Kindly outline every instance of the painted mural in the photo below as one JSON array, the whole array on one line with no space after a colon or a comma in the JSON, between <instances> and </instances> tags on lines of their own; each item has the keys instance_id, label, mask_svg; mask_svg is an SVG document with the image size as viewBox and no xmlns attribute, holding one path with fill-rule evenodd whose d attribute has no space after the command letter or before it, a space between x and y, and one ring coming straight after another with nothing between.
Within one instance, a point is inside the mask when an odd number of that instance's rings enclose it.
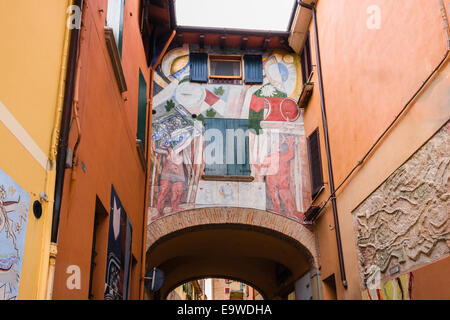
<instances>
[{"instance_id":1,"label":"painted mural","mask_svg":"<svg viewBox=\"0 0 450 320\"><path fill-rule=\"evenodd\" d=\"M18 296L19 283L22 266L24 248L28 217L28 210L30 203L30 196L4 172L0 168L0 300L15 300Z\"/></svg>"},{"instance_id":2,"label":"painted mural","mask_svg":"<svg viewBox=\"0 0 450 320\"><path fill-rule=\"evenodd\" d=\"M407 273L385 282L379 285L372 288L366 290L362 292L362 299L365 300L413 300L413 273Z\"/></svg>"},{"instance_id":3,"label":"painted mural","mask_svg":"<svg viewBox=\"0 0 450 320\"><path fill-rule=\"evenodd\" d=\"M111 194L110 220L108 240L107 263L105 290L104 296L105 300L128 300L131 260L132 225L113 186L112 185Z\"/></svg>"},{"instance_id":4,"label":"painted mural","mask_svg":"<svg viewBox=\"0 0 450 320\"><path fill-rule=\"evenodd\" d=\"M245 85L238 81L231 84L217 80L202 84L189 82L189 46L185 45L168 51L155 75L154 108L152 131L152 149L154 161L151 174L149 222L182 210L216 206L254 208L280 214L300 222L304 219L303 212L308 208L310 199L304 128L301 111L297 106L297 101L301 92L301 70L298 56L284 51L258 52L251 54L263 54L263 83L258 85ZM251 175L254 181L214 181L202 179L205 167L205 122L206 118L243 119L248 120L249 154ZM214 48L208 48L208 54L214 54Z\"/></svg>"}]
</instances>

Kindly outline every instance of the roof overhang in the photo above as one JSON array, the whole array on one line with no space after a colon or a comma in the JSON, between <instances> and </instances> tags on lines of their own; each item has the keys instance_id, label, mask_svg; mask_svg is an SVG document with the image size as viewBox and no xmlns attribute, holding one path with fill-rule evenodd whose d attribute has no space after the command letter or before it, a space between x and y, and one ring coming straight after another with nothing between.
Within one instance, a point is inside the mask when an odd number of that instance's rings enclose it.
<instances>
[{"instance_id":1,"label":"roof overhang","mask_svg":"<svg viewBox=\"0 0 450 320\"><path fill-rule=\"evenodd\" d=\"M142 0L149 6L147 20L157 31L156 37L162 39L157 42L165 43L164 39L168 37L173 30L176 30L177 34L174 42L179 43L197 44L201 47L205 46L236 47L246 48L277 49L283 48L292 51L299 52L303 46L308 27L312 18L311 10L301 7L297 1L292 0L289 6L293 8L285 14L288 27L286 30L262 30L243 28L235 28L213 27L180 25L177 20L176 11L176 1L182 0ZM303 2L310 4L315 0L304 0Z\"/></svg>"},{"instance_id":2,"label":"roof overhang","mask_svg":"<svg viewBox=\"0 0 450 320\"><path fill-rule=\"evenodd\" d=\"M300 53L303 47L312 17L312 11L308 8L301 6L297 4L294 15L290 30L288 39L289 45L295 52ZM314 0L303 0L304 3L311 5L314 3Z\"/></svg>"}]
</instances>

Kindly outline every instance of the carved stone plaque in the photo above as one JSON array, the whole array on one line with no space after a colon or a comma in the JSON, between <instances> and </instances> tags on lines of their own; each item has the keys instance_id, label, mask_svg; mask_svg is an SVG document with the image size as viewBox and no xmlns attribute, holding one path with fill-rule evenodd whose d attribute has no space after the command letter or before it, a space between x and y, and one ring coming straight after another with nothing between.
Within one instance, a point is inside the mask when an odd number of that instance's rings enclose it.
<instances>
[{"instance_id":1,"label":"carved stone plaque","mask_svg":"<svg viewBox=\"0 0 450 320\"><path fill-rule=\"evenodd\" d=\"M450 253L450 169L450 123L447 123L434 137L421 148L403 165L397 170L353 212L354 225L356 236L358 261L363 289L367 288L369 279L373 278L374 274L378 273L379 282L389 279L389 269L394 266L399 265L402 273L440 259Z\"/></svg>"}]
</instances>

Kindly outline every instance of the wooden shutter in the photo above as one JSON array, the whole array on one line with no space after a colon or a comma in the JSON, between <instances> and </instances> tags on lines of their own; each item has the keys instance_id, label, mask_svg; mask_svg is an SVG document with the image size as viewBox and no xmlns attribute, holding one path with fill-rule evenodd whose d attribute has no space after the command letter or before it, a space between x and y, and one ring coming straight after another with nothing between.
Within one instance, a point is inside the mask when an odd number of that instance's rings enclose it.
<instances>
[{"instance_id":1,"label":"wooden shutter","mask_svg":"<svg viewBox=\"0 0 450 320\"><path fill-rule=\"evenodd\" d=\"M226 134L226 119L220 119L206 118L205 121L205 130L215 129L220 131L222 135L222 139L211 138L209 141L206 141L206 148L214 148L215 152L219 152L222 151L223 161L222 163L216 163L212 164L208 163L205 163L205 175L227 175L226 152L225 144ZM219 145L220 142L223 145Z\"/></svg>"},{"instance_id":2,"label":"wooden shutter","mask_svg":"<svg viewBox=\"0 0 450 320\"><path fill-rule=\"evenodd\" d=\"M227 137L225 150L228 157L234 156L233 163L227 163L227 175L232 176L246 176L250 175L249 146L249 139L248 135L245 136L245 140L242 144L241 138L237 135L232 135L229 137ZM244 134L247 134L248 130L248 120L244 119L228 119L227 122L227 129L233 133L239 130L243 130ZM241 159L240 154L244 154L244 159ZM235 139L230 141L230 137L231 138Z\"/></svg>"},{"instance_id":3,"label":"wooden shutter","mask_svg":"<svg viewBox=\"0 0 450 320\"><path fill-rule=\"evenodd\" d=\"M312 72L311 47L310 49L310 36L308 31L305 42L304 47L301 54L301 58L302 76L303 84L306 84Z\"/></svg>"},{"instance_id":4,"label":"wooden shutter","mask_svg":"<svg viewBox=\"0 0 450 320\"><path fill-rule=\"evenodd\" d=\"M132 234L133 228L132 223L128 216L126 218L126 226L125 249L124 247L125 251L124 257L125 255L124 264L124 290L123 295L124 299L122 300L128 300L129 298L130 291L131 273L132 251Z\"/></svg>"},{"instance_id":5,"label":"wooden shutter","mask_svg":"<svg viewBox=\"0 0 450 320\"><path fill-rule=\"evenodd\" d=\"M146 131L147 109L147 85L144 77L140 69L139 71L139 85L138 108L138 112L137 135L137 139L141 140L145 150Z\"/></svg>"},{"instance_id":6,"label":"wooden shutter","mask_svg":"<svg viewBox=\"0 0 450 320\"><path fill-rule=\"evenodd\" d=\"M314 199L320 191L324 184L323 181L322 163L321 156L320 147L319 130L318 128L308 137L307 142L308 147L309 163L310 175L312 198Z\"/></svg>"},{"instance_id":7,"label":"wooden shutter","mask_svg":"<svg viewBox=\"0 0 450 320\"><path fill-rule=\"evenodd\" d=\"M223 139L215 141L211 137L210 141L206 141L206 149L211 150L210 148L214 148L216 152L223 151L223 164L205 164L205 175L230 176L250 176L249 139L247 134L248 130L248 120L244 119L217 119L207 118L205 121L205 130L214 129L218 130L221 132ZM245 135L244 142L238 136L234 136L235 130L242 130ZM222 143L222 145L211 146L211 144L216 144L218 143ZM227 136L227 130L231 130L228 137ZM243 153L243 157L237 157ZM232 161L227 161L228 159Z\"/></svg>"},{"instance_id":8,"label":"wooden shutter","mask_svg":"<svg viewBox=\"0 0 450 320\"><path fill-rule=\"evenodd\" d=\"M208 55L205 53L191 53L190 56L190 81L193 82L202 82L206 83L208 80Z\"/></svg>"},{"instance_id":9,"label":"wooden shutter","mask_svg":"<svg viewBox=\"0 0 450 320\"><path fill-rule=\"evenodd\" d=\"M244 82L247 84L258 84L263 83L263 73L262 56L260 55L245 55L244 58L245 78Z\"/></svg>"}]
</instances>

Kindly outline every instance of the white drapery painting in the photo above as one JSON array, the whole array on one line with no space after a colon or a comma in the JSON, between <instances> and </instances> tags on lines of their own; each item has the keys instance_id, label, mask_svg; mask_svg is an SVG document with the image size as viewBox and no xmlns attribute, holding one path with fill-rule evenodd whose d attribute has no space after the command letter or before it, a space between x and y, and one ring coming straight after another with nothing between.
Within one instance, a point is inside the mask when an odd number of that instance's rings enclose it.
<instances>
[{"instance_id":1,"label":"white drapery painting","mask_svg":"<svg viewBox=\"0 0 450 320\"><path fill-rule=\"evenodd\" d=\"M17 299L22 265L27 223L28 219L28 210L30 202L30 196L2 170L0 168L0 300L13 300Z\"/></svg>"}]
</instances>

